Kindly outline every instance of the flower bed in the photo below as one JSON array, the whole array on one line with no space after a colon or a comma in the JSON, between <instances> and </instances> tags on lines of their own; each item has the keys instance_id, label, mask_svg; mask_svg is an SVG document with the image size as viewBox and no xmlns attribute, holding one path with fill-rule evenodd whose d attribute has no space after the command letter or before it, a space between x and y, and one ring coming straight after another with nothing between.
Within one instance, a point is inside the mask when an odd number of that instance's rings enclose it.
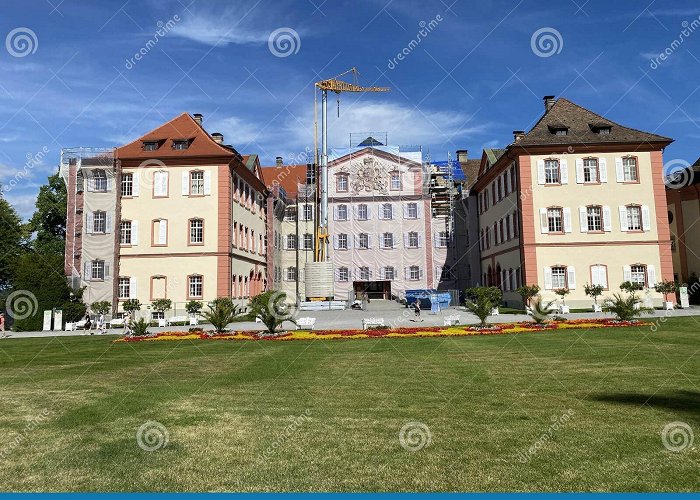
<instances>
[{"instance_id":1,"label":"flower bed","mask_svg":"<svg viewBox=\"0 0 700 500\"><path fill-rule=\"evenodd\" d=\"M114 342L128 342L182 340L263 340L276 341L334 339L378 338L445 337L507 334L576 329L586 329L639 326L651 325L647 322L633 321L619 321L611 319L579 319L566 321L554 321L539 325L532 322L508 323L491 325L485 328L476 326L426 327L393 328L373 330L318 330L314 331L298 330L280 333L274 336L264 335L260 332L245 331L234 331L221 334L201 331L193 332L163 332L140 336L122 337Z\"/></svg>"}]
</instances>

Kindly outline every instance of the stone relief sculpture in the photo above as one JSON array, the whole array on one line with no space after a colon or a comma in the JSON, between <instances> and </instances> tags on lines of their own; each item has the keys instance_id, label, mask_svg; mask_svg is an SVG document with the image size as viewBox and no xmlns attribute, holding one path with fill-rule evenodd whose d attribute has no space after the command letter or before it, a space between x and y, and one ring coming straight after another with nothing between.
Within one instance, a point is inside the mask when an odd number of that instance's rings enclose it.
<instances>
[{"instance_id":1,"label":"stone relief sculpture","mask_svg":"<svg viewBox=\"0 0 700 500\"><path fill-rule=\"evenodd\" d=\"M370 156L363 158L361 162L356 162L353 166L350 178L350 184L354 193L378 191L380 193L385 195L388 194L387 185L388 187L388 175L385 167L375 158Z\"/></svg>"}]
</instances>

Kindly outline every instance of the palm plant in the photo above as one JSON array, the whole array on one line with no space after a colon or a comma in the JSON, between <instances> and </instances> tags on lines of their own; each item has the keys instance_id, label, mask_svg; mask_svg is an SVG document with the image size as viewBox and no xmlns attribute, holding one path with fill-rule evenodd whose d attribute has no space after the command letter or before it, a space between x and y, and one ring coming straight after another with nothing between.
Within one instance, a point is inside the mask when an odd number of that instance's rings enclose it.
<instances>
[{"instance_id":1,"label":"palm plant","mask_svg":"<svg viewBox=\"0 0 700 500\"><path fill-rule=\"evenodd\" d=\"M496 287L482 287L478 286L467 289L465 294L468 298L465 304L468 310L479 318L481 327L486 326L486 321L488 317L492 312L494 308L500 304L502 297L502 293L500 289Z\"/></svg>"},{"instance_id":2,"label":"palm plant","mask_svg":"<svg viewBox=\"0 0 700 500\"><path fill-rule=\"evenodd\" d=\"M533 320L536 324L541 325L545 324L554 311L551 307L554 303L554 301L550 301L545 304L541 296L539 296L531 301L530 311L533 317Z\"/></svg>"},{"instance_id":3,"label":"palm plant","mask_svg":"<svg viewBox=\"0 0 700 500\"><path fill-rule=\"evenodd\" d=\"M250 299L249 307L251 316L259 318L265 326L268 333L273 334L282 325L284 321L289 321L296 325L296 321L286 303L286 294L283 292L267 291L256 296Z\"/></svg>"},{"instance_id":4,"label":"palm plant","mask_svg":"<svg viewBox=\"0 0 700 500\"><path fill-rule=\"evenodd\" d=\"M137 321L132 321L132 335L138 336L142 336L147 335L148 331L149 323L143 318L141 318Z\"/></svg>"},{"instance_id":5,"label":"palm plant","mask_svg":"<svg viewBox=\"0 0 700 500\"><path fill-rule=\"evenodd\" d=\"M225 331L228 324L234 321L236 317L239 313L238 306L233 303L232 299L225 297L220 297L212 301L208 306L209 310L202 313L205 320L211 323L217 333L221 333Z\"/></svg>"},{"instance_id":6,"label":"palm plant","mask_svg":"<svg viewBox=\"0 0 700 500\"><path fill-rule=\"evenodd\" d=\"M619 321L631 321L635 319L643 313L651 314L654 309L642 305L640 300L634 293L625 298L620 294L615 293L612 298L607 298L604 303L603 310L610 313L614 314Z\"/></svg>"}]
</instances>

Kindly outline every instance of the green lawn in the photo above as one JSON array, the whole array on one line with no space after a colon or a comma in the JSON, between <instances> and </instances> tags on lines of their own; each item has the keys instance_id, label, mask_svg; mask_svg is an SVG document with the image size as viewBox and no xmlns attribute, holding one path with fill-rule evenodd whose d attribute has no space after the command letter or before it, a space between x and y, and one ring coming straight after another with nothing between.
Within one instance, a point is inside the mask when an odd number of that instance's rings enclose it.
<instances>
[{"instance_id":1,"label":"green lawn","mask_svg":"<svg viewBox=\"0 0 700 500\"><path fill-rule=\"evenodd\" d=\"M0 490L304 490L696 490L700 485L700 331L694 318L667 320L656 333L648 327L478 337L275 342L194 341L118 344L101 337L0 340ZM686 422L695 432L695 445L678 453L665 450L661 437L663 426L674 421ZM168 429L169 441L166 447L148 453L137 446L136 431L146 421L158 421ZM398 432L410 420L426 424L432 437L430 445L414 453L403 449ZM24 431L27 421L47 411L46 421ZM570 418L554 431L551 420L569 412ZM537 444L538 450L523 464L518 457Z\"/></svg>"}]
</instances>

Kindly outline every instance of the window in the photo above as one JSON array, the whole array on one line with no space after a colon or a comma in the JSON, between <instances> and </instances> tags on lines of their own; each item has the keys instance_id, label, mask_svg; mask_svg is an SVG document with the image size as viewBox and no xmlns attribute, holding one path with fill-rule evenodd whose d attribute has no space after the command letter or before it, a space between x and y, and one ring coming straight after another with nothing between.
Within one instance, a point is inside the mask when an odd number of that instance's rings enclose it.
<instances>
[{"instance_id":1,"label":"window","mask_svg":"<svg viewBox=\"0 0 700 500\"><path fill-rule=\"evenodd\" d=\"M203 227L204 221L201 219L193 219L189 221L189 244L203 244Z\"/></svg>"},{"instance_id":2,"label":"window","mask_svg":"<svg viewBox=\"0 0 700 500\"><path fill-rule=\"evenodd\" d=\"M346 175L338 175L336 178L336 191L339 192L347 192L348 190L348 176Z\"/></svg>"},{"instance_id":3,"label":"window","mask_svg":"<svg viewBox=\"0 0 700 500\"><path fill-rule=\"evenodd\" d=\"M154 151L158 149L159 145L158 141L144 141L143 144L143 150L146 151Z\"/></svg>"},{"instance_id":4,"label":"window","mask_svg":"<svg viewBox=\"0 0 700 500\"><path fill-rule=\"evenodd\" d=\"M604 289L608 289L607 276L607 266L598 264L590 266L591 282L592 285L601 285Z\"/></svg>"},{"instance_id":5,"label":"window","mask_svg":"<svg viewBox=\"0 0 700 500\"><path fill-rule=\"evenodd\" d=\"M203 277L200 275L192 275L194 276L189 276L188 281L188 287L189 297L196 297L201 298L203 295Z\"/></svg>"},{"instance_id":6,"label":"window","mask_svg":"<svg viewBox=\"0 0 700 500\"><path fill-rule=\"evenodd\" d=\"M417 232L409 232L408 235L407 242L407 246L410 248L418 248L419 246L419 236Z\"/></svg>"},{"instance_id":7,"label":"window","mask_svg":"<svg viewBox=\"0 0 700 500\"><path fill-rule=\"evenodd\" d=\"M388 267L383 268L383 279L388 280L394 280L395 278L395 268L391 266L386 266Z\"/></svg>"},{"instance_id":8,"label":"window","mask_svg":"<svg viewBox=\"0 0 700 500\"><path fill-rule=\"evenodd\" d=\"M105 170L98 169L93 171L94 191L107 191L107 176Z\"/></svg>"},{"instance_id":9,"label":"window","mask_svg":"<svg viewBox=\"0 0 700 500\"><path fill-rule=\"evenodd\" d=\"M641 231L643 226L642 223L642 211L640 206L627 206L627 213L628 231Z\"/></svg>"},{"instance_id":10,"label":"window","mask_svg":"<svg viewBox=\"0 0 700 500\"><path fill-rule=\"evenodd\" d=\"M313 235L309 233L305 233L304 236L304 245L303 249L306 250L312 250L313 248Z\"/></svg>"},{"instance_id":11,"label":"window","mask_svg":"<svg viewBox=\"0 0 700 500\"><path fill-rule=\"evenodd\" d=\"M129 277L120 277L118 281L118 299L126 299L130 298L131 293L131 289L130 285L131 281Z\"/></svg>"},{"instance_id":12,"label":"window","mask_svg":"<svg viewBox=\"0 0 700 500\"><path fill-rule=\"evenodd\" d=\"M292 222L296 220L296 215L297 211L296 206L287 206L285 210L284 220L290 222Z\"/></svg>"},{"instance_id":13,"label":"window","mask_svg":"<svg viewBox=\"0 0 700 500\"><path fill-rule=\"evenodd\" d=\"M359 267L359 279L365 281L366 281L370 280L371 276L371 274L369 268L365 266L361 266L363 267Z\"/></svg>"},{"instance_id":14,"label":"window","mask_svg":"<svg viewBox=\"0 0 700 500\"><path fill-rule=\"evenodd\" d=\"M401 176L400 172L391 172L390 177L390 189L393 190L401 190Z\"/></svg>"},{"instance_id":15,"label":"window","mask_svg":"<svg viewBox=\"0 0 700 500\"><path fill-rule=\"evenodd\" d=\"M587 208L587 229L589 232L602 231L602 207L598 206L591 206Z\"/></svg>"},{"instance_id":16,"label":"window","mask_svg":"<svg viewBox=\"0 0 700 500\"><path fill-rule=\"evenodd\" d=\"M124 173L126 174L122 174L121 187L121 196L125 197L129 197L133 196L133 174L129 173Z\"/></svg>"},{"instance_id":17,"label":"window","mask_svg":"<svg viewBox=\"0 0 700 500\"><path fill-rule=\"evenodd\" d=\"M303 205L303 209L302 220L305 221L309 221L313 220L313 205L309 204L305 204Z\"/></svg>"},{"instance_id":18,"label":"window","mask_svg":"<svg viewBox=\"0 0 700 500\"><path fill-rule=\"evenodd\" d=\"M315 166L312 162L307 164L306 173L306 183L307 185L311 185L315 183L316 177Z\"/></svg>"},{"instance_id":19,"label":"window","mask_svg":"<svg viewBox=\"0 0 700 500\"><path fill-rule=\"evenodd\" d=\"M394 240L393 233L388 232L384 232L382 236L383 248L389 248L389 249L394 247Z\"/></svg>"},{"instance_id":20,"label":"window","mask_svg":"<svg viewBox=\"0 0 700 500\"><path fill-rule=\"evenodd\" d=\"M638 175L637 162L636 158L632 157L627 157L622 159L623 165L623 182L638 182Z\"/></svg>"},{"instance_id":21,"label":"window","mask_svg":"<svg viewBox=\"0 0 700 500\"><path fill-rule=\"evenodd\" d=\"M597 133L600 135L610 135L611 129L611 127L602 127L597 129Z\"/></svg>"},{"instance_id":22,"label":"window","mask_svg":"<svg viewBox=\"0 0 700 500\"><path fill-rule=\"evenodd\" d=\"M595 183L599 181L598 172L598 160L594 158L588 158L583 160L584 174L584 183Z\"/></svg>"},{"instance_id":23,"label":"window","mask_svg":"<svg viewBox=\"0 0 700 500\"><path fill-rule=\"evenodd\" d=\"M125 245L130 245L132 242L132 221L122 221L120 224L120 244Z\"/></svg>"},{"instance_id":24,"label":"window","mask_svg":"<svg viewBox=\"0 0 700 500\"><path fill-rule=\"evenodd\" d=\"M563 210L560 208L548 208L547 211L548 229L550 233L552 232L559 233L563 232Z\"/></svg>"},{"instance_id":25,"label":"window","mask_svg":"<svg viewBox=\"0 0 700 500\"><path fill-rule=\"evenodd\" d=\"M568 135L568 129L564 128L558 128L554 130L554 134L558 136L564 136Z\"/></svg>"},{"instance_id":26,"label":"window","mask_svg":"<svg viewBox=\"0 0 700 500\"><path fill-rule=\"evenodd\" d=\"M291 266L286 269L286 280L289 281L297 281L297 268L292 266Z\"/></svg>"},{"instance_id":27,"label":"window","mask_svg":"<svg viewBox=\"0 0 700 500\"><path fill-rule=\"evenodd\" d=\"M414 281L420 279L420 270L419 266L410 266L409 269L409 279Z\"/></svg>"},{"instance_id":28,"label":"window","mask_svg":"<svg viewBox=\"0 0 700 500\"><path fill-rule=\"evenodd\" d=\"M345 282L349 281L349 271L347 267L340 267L338 270L338 281Z\"/></svg>"},{"instance_id":29,"label":"window","mask_svg":"<svg viewBox=\"0 0 700 500\"><path fill-rule=\"evenodd\" d=\"M393 208L391 204L392 203L385 203L383 204L382 205L382 218L386 220L390 220L393 219Z\"/></svg>"},{"instance_id":30,"label":"window","mask_svg":"<svg viewBox=\"0 0 700 500\"><path fill-rule=\"evenodd\" d=\"M104 280L105 276L105 262L101 260L93 260L91 266L91 280Z\"/></svg>"},{"instance_id":31,"label":"window","mask_svg":"<svg viewBox=\"0 0 700 500\"><path fill-rule=\"evenodd\" d=\"M93 213L93 233L106 233L106 213L102 211L98 211Z\"/></svg>"},{"instance_id":32,"label":"window","mask_svg":"<svg viewBox=\"0 0 700 500\"><path fill-rule=\"evenodd\" d=\"M357 210L358 216L358 220L368 220L368 206L365 204L359 204Z\"/></svg>"},{"instance_id":33,"label":"window","mask_svg":"<svg viewBox=\"0 0 700 500\"><path fill-rule=\"evenodd\" d=\"M343 221L349 220L348 219L348 209L347 205L343 204L341 204L337 206L337 219Z\"/></svg>"},{"instance_id":34,"label":"window","mask_svg":"<svg viewBox=\"0 0 700 500\"><path fill-rule=\"evenodd\" d=\"M286 244L287 242L286 248L289 250L296 250L297 246L297 235L295 234L288 234L286 238Z\"/></svg>"},{"instance_id":35,"label":"window","mask_svg":"<svg viewBox=\"0 0 700 500\"><path fill-rule=\"evenodd\" d=\"M558 160L545 160L545 184L560 184L560 173L559 164Z\"/></svg>"},{"instance_id":36,"label":"window","mask_svg":"<svg viewBox=\"0 0 700 500\"><path fill-rule=\"evenodd\" d=\"M369 249L369 235L366 233L360 233L359 236L359 248L362 249Z\"/></svg>"},{"instance_id":37,"label":"window","mask_svg":"<svg viewBox=\"0 0 700 500\"><path fill-rule=\"evenodd\" d=\"M407 218L410 219L417 219L418 217L418 208L417 203L408 203L407 206Z\"/></svg>"},{"instance_id":38,"label":"window","mask_svg":"<svg viewBox=\"0 0 700 500\"><path fill-rule=\"evenodd\" d=\"M436 246L440 248L444 248L448 246L449 238L449 233L446 231L442 231L438 233L437 238L437 244Z\"/></svg>"},{"instance_id":39,"label":"window","mask_svg":"<svg viewBox=\"0 0 700 500\"><path fill-rule=\"evenodd\" d=\"M349 249L348 248L348 235L346 234L339 234L338 237L338 249L345 250Z\"/></svg>"},{"instance_id":40,"label":"window","mask_svg":"<svg viewBox=\"0 0 700 500\"><path fill-rule=\"evenodd\" d=\"M646 280L647 270L645 265L632 265L631 268L631 282L642 286L646 286Z\"/></svg>"},{"instance_id":41,"label":"window","mask_svg":"<svg viewBox=\"0 0 700 500\"><path fill-rule=\"evenodd\" d=\"M172 148L175 150L186 150L189 146L189 140L173 140L173 143Z\"/></svg>"},{"instance_id":42,"label":"window","mask_svg":"<svg viewBox=\"0 0 700 500\"><path fill-rule=\"evenodd\" d=\"M190 174L190 195L196 196L199 195L204 195L204 171L191 171Z\"/></svg>"},{"instance_id":43,"label":"window","mask_svg":"<svg viewBox=\"0 0 700 500\"><path fill-rule=\"evenodd\" d=\"M562 266L551 267L552 271L552 288L556 290L557 289L566 288L566 267Z\"/></svg>"}]
</instances>

